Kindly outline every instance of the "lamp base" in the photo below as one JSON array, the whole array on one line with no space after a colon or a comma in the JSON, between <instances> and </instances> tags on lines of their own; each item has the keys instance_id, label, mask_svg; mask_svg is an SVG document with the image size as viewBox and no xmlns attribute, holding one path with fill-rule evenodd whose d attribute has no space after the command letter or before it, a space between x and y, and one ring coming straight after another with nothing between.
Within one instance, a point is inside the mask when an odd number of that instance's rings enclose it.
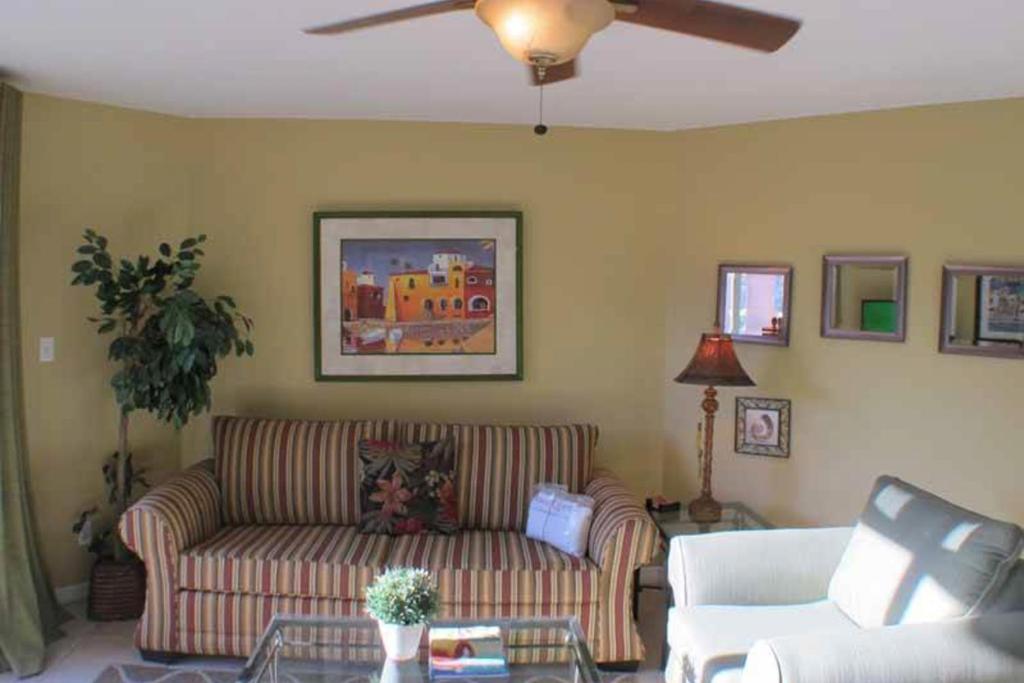
<instances>
[{"instance_id":1,"label":"lamp base","mask_svg":"<svg viewBox=\"0 0 1024 683\"><path fill-rule=\"evenodd\" d=\"M690 518L693 522L702 523L715 523L720 521L722 517L722 505L710 495L703 495L689 502L688 509Z\"/></svg>"}]
</instances>

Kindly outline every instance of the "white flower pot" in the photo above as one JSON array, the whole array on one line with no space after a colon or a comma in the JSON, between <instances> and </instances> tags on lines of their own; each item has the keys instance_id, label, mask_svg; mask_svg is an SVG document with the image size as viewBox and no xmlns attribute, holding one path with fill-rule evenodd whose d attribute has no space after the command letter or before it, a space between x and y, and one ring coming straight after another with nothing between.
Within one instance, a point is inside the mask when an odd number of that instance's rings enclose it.
<instances>
[{"instance_id":1,"label":"white flower pot","mask_svg":"<svg viewBox=\"0 0 1024 683\"><path fill-rule=\"evenodd\" d=\"M398 661L406 661L416 658L424 629L424 624L407 626L378 622L383 645L388 659Z\"/></svg>"}]
</instances>

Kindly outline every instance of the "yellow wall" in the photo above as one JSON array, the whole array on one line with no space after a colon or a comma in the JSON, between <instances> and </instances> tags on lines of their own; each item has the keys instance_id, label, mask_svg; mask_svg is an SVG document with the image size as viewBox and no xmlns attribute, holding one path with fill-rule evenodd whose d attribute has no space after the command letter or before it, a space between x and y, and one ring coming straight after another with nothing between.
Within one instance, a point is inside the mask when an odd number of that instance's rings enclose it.
<instances>
[{"instance_id":1,"label":"yellow wall","mask_svg":"<svg viewBox=\"0 0 1024 683\"><path fill-rule=\"evenodd\" d=\"M760 386L752 390L723 389L714 489L721 499L742 499L782 523L846 523L856 514L875 475L891 471L983 511L1024 521L1024 500L1019 495L1021 362L938 355L940 269L943 262L1024 262L1024 231L1020 226L1024 100L800 120L669 134L560 129L540 140L523 127L395 123L176 119L31 95L26 97L21 252L25 389L33 492L47 565L57 586L84 580L88 560L67 531L77 511L100 496L99 464L115 442L115 415L103 342L84 320L94 305L89 291L70 288L68 270L82 228L96 227L129 253L200 230L211 236L200 288L209 293L231 293L256 321L256 358L226 361L214 386L216 412L312 417L377 416L466 421L594 421L602 427L601 462L619 471L639 491L686 497L696 489L693 447L699 389L668 382L689 359L698 337L713 322L718 262L790 263L795 266L791 347L784 349L740 345L741 358ZM312 380L311 213L317 210L359 208L513 208L525 212L525 381L520 383L316 383ZM818 334L822 253L903 252L911 256L907 344L823 340ZM739 394L793 399L793 457L787 461L736 455L732 450L733 400ZM166 469L208 456L209 421L201 418L181 434L142 418L135 428L138 456ZM39 336L57 337L57 363L40 366L36 356Z\"/></svg>"},{"instance_id":2,"label":"yellow wall","mask_svg":"<svg viewBox=\"0 0 1024 683\"><path fill-rule=\"evenodd\" d=\"M115 443L115 416L103 343L83 319L93 311L89 292L68 287L70 265L81 230L92 225L129 252L153 247L161 240L203 230L209 235L207 263L198 283L205 292L234 294L243 310L256 320L256 358L226 361L214 386L216 412L334 418L381 415L412 419L528 422L594 421L602 426L601 460L626 476L640 490L655 487L661 473L661 379L665 298L656 237L671 227L671 213L661 199L671 194L670 151L659 134L564 130L539 141L524 127L265 121L191 121L29 95L26 99L22 242L26 398L31 469L46 561L57 586L85 580L87 559L67 531L77 511L95 501L101 489L98 464ZM373 208L515 208L525 211L525 381L517 383L317 383L313 381L312 244L311 215L316 209ZM139 457L165 467L191 463L210 454L207 418L177 435L168 427L143 423L136 428ZM40 335L57 336L57 363L40 366L34 352Z\"/></svg>"},{"instance_id":3,"label":"yellow wall","mask_svg":"<svg viewBox=\"0 0 1024 683\"><path fill-rule=\"evenodd\" d=\"M104 494L101 464L116 448L117 415L109 380L113 366L105 360L109 336L100 339L85 318L98 310L91 290L70 287L70 268L84 228L92 227L111 238L111 252L130 254L156 246L158 239L181 237L188 223L188 171L192 158L182 120L27 94L24 101L20 250L22 342L27 438L33 499L45 563L56 586L78 583L87 575L88 555L77 547L69 529L78 512L100 502ZM144 415L133 419L133 449L139 461L164 471L178 467L178 439L172 428L158 425ZM41 336L56 337L55 363L38 363L38 343Z\"/></svg>"},{"instance_id":4,"label":"yellow wall","mask_svg":"<svg viewBox=\"0 0 1024 683\"><path fill-rule=\"evenodd\" d=\"M592 421L602 426L600 457L642 490L656 487L661 473L661 383L665 297L660 236L672 228L672 153L661 134L591 130L558 130L540 140L527 127L296 121L208 120L190 124L201 154L195 169L192 222L210 235L207 286L237 293L240 306L256 320L256 357L226 364L215 389L216 411L251 414L326 417L393 416L407 419L530 422ZM317 383L313 381L312 240L311 216L314 211L351 208L516 209L524 211L524 283L525 381L450 383ZM183 462L208 455L208 425L203 420L185 432Z\"/></svg>"},{"instance_id":5,"label":"yellow wall","mask_svg":"<svg viewBox=\"0 0 1024 683\"><path fill-rule=\"evenodd\" d=\"M1024 172L1024 99L789 121L678 133L681 199L680 228L664 246L675 255L674 298L668 306L665 378L685 366L701 332L714 319L716 266L719 262L788 263L795 265L791 343L787 350L738 344L740 358L759 386L754 389L722 389L714 484L717 498L743 500L781 523L847 523L859 512L874 477L885 472L906 478L984 512L1024 522L1021 402L1024 362L937 354L941 268L944 262L1024 263L1024 196L1019 189ZM910 254L908 336L906 344L823 339L818 335L822 254L864 252ZM792 457L785 461L733 453L734 400L737 395L788 398L793 401ZM666 489L674 494L695 492L694 433L698 415L698 388L666 382Z\"/></svg>"}]
</instances>

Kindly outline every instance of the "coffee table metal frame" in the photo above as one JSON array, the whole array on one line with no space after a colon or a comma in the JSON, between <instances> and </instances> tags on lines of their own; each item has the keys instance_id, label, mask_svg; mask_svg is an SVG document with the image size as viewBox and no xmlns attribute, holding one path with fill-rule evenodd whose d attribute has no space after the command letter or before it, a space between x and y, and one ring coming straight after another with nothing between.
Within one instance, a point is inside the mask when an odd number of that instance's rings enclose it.
<instances>
[{"instance_id":1,"label":"coffee table metal frame","mask_svg":"<svg viewBox=\"0 0 1024 683\"><path fill-rule=\"evenodd\" d=\"M364 629L376 630L376 621L365 617L326 617L275 615L261 637L238 679L238 683L272 683L277 681L282 649L287 646L294 645L312 647L339 647L335 643L288 642L282 634L285 628ZM576 617L556 618L490 619L475 620L469 619L431 621L430 627L498 626L504 634L517 631L540 629L564 630L566 638L562 644L548 643L532 645L515 644L507 645L509 650L552 649L567 649L571 653L575 671L574 683L600 683L600 675L587 646L584 634ZM352 648L380 650L379 641L371 644L353 644ZM529 668L532 664L510 664L514 668ZM425 663L421 663L425 680L429 679ZM378 658L382 664L385 658L381 650ZM344 661L338 663L343 669Z\"/></svg>"}]
</instances>

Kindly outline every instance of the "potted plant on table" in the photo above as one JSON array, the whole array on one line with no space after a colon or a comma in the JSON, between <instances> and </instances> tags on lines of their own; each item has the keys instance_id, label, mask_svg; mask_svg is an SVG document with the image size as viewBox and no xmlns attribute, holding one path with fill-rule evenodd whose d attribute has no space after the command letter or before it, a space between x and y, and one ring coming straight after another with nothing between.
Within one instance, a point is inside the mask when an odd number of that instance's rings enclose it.
<instances>
[{"instance_id":1,"label":"potted plant on table","mask_svg":"<svg viewBox=\"0 0 1024 683\"><path fill-rule=\"evenodd\" d=\"M165 243L159 244L159 256L140 255L134 260L123 258L115 260L108 251L108 239L88 229L72 268L74 285L94 287L101 315L90 318L100 335L114 333L107 356L118 365L110 381L119 410L117 451L104 468L112 514L103 517L96 508L83 513L73 529L97 556L90 583L89 617L100 619L132 618L113 606L114 596L122 603L127 592L144 591L142 564L126 548L116 532L117 523L131 502L136 483L146 485L141 472L134 469L129 444L130 414L141 409L180 429L191 417L211 408L211 382L218 370L218 360L229 355L252 355L255 349L249 338L253 321L239 313L233 298L224 295L207 300L193 289L206 236L184 239L176 249ZM141 613L143 594L134 601ZM95 599L110 595L111 602Z\"/></svg>"},{"instance_id":2,"label":"potted plant on table","mask_svg":"<svg viewBox=\"0 0 1024 683\"><path fill-rule=\"evenodd\" d=\"M438 608L438 594L430 574L424 570L407 568L388 569L377 578L366 592L367 611L378 623L384 648L389 660L405 661L416 658L425 625L436 615Z\"/></svg>"}]
</instances>

